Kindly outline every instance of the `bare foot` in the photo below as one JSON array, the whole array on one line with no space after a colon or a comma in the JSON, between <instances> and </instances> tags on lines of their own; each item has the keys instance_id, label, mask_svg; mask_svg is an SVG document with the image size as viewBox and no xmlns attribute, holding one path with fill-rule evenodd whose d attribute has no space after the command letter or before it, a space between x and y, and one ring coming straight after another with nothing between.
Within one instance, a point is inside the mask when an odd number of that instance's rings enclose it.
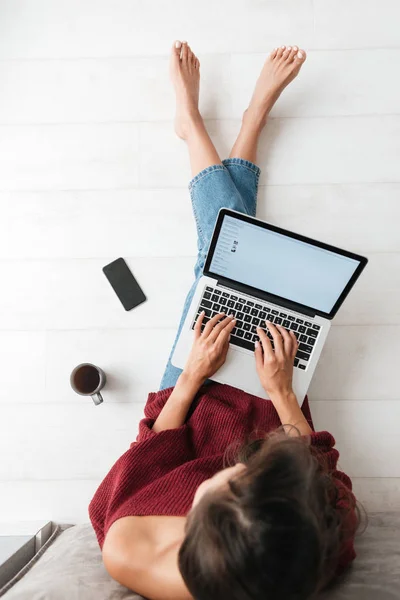
<instances>
[{"instance_id":1,"label":"bare foot","mask_svg":"<svg viewBox=\"0 0 400 600\"><path fill-rule=\"evenodd\" d=\"M250 118L256 122L261 126L265 125L266 119L273 106L286 86L296 77L306 59L306 54L304 50L299 50L298 46L283 46L273 50L264 65L258 80L248 109L245 114L246 119Z\"/></svg>"},{"instance_id":2,"label":"bare foot","mask_svg":"<svg viewBox=\"0 0 400 600\"><path fill-rule=\"evenodd\" d=\"M201 119L198 107L199 100L200 68L200 63L198 59L191 50L187 42L176 41L173 46L171 53L170 66L170 76L176 92L176 107L175 130L179 137L186 139L191 126L196 120Z\"/></svg>"}]
</instances>

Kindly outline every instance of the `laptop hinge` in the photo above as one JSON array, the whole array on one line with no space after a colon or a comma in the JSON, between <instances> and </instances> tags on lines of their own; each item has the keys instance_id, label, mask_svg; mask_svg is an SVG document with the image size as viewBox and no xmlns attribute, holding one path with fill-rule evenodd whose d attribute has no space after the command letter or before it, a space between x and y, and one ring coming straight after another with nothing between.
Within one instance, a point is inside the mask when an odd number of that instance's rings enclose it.
<instances>
[{"instance_id":1,"label":"laptop hinge","mask_svg":"<svg viewBox=\"0 0 400 600\"><path fill-rule=\"evenodd\" d=\"M217 287L225 288L237 291L250 296L258 298L265 301L296 312L307 315L313 318L316 316L315 310L268 293L243 285L238 282L227 281L223 279L217 279Z\"/></svg>"}]
</instances>

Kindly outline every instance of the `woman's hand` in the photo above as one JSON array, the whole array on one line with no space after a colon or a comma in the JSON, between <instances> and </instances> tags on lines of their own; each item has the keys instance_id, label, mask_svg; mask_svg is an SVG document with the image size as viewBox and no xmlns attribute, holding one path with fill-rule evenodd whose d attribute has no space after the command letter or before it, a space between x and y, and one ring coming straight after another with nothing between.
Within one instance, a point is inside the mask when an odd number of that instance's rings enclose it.
<instances>
[{"instance_id":1,"label":"woman's hand","mask_svg":"<svg viewBox=\"0 0 400 600\"><path fill-rule=\"evenodd\" d=\"M274 344L274 351L271 343L264 330L258 327L257 332L260 338L261 344L256 342L255 352L255 356L257 372L263 387L270 397L281 397L286 396L292 393L292 383L294 360L298 347L298 341L292 330L291 332L279 325L275 325L266 321L267 326L272 336Z\"/></svg>"},{"instance_id":2,"label":"woman's hand","mask_svg":"<svg viewBox=\"0 0 400 600\"><path fill-rule=\"evenodd\" d=\"M229 316L228 317L223 313L216 315L208 321L204 328L203 332L201 332L201 327L204 317L204 311L199 315L194 328L194 339L193 346L184 369L184 373L188 375L191 379L201 384L210 377L224 364L228 350L230 334L236 324L236 320Z\"/></svg>"}]
</instances>

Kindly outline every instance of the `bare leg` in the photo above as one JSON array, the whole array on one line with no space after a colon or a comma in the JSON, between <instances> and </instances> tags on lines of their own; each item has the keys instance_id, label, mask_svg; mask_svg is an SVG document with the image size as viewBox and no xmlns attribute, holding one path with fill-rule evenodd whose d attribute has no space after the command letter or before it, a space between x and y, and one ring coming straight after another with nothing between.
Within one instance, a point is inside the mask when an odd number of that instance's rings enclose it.
<instances>
[{"instance_id":1,"label":"bare leg","mask_svg":"<svg viewBox=\"0 0 400 600\"><path fill-rule=\"evenodd\" d=\"M222 163L220 158L207 132L198 107L199 100L200 66L199 61L186 42L176 41L171 51L170 70L171 79L175 89L177 104L175 124L175 129L178 136L187 142L193 177L208 166Z\"/></svg>"},{"instance_id":2,"label":"bare leg","mask_svg":"<svg viewBox=\"0 0 400 600\"><path fill-rule=\"evenodd\" d=\"M285 87L297 76L306 57L304 50L299 51L298 47L287 47L283 46L272 51L265 63L255 88L249 107L244 114L240 132L231 152L230 157L242 158L255 163L257 162L257 150L259 137L266 123L269 113Z\"/></svg>"}]
</instances>

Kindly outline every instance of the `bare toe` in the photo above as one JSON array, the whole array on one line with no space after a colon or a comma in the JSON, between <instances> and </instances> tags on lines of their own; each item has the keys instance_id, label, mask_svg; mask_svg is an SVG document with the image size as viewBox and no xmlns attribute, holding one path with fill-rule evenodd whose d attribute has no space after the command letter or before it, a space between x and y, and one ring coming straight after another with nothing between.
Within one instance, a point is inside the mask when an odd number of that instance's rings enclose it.
<instances>
[{"instance_id":1,"label":"bare toe","mask_svg":"<svg viewBox=\"0 0 400 600\"><path fill-rule=\"evenodd\" d=\"M285 50L282 55L282 59L285 60L287 60L290 55L291 51L291 46L287 46Z\"/></svg>"},{"instance_id":2,"label":"bare toe","mask_svg":"<svg viewBox=\"0 0 400 600\"><path fill-rule=\"evenodd\" d=\"M286 46L283 46L279 47L276 54L276 58L280 59L282 56L286 48Z\"/></svg>"},{"instance_id":3,"label":"bare toe","mask_svg":"<svg viewBox=\"0 0 400 600\"><path fill-rule=\"evenodd\" d=\"M293 62L294 59L298 51L298 47L296 46L295 46L291 48L290 55L289 55L287 60L289 63Z\"/></svg>"},{"instance_id":4,"label":"bare toe","mask_svg":"<svg viewBox=\"0 0 400 600\"><path fill-rule=\"evenodd\" d=\"M181 59L183 63L185 63L187 62L188 54L188 45L186 41L182 41L181 54Z\"/></svg>"},{"instance_id":5,"label":"bare toe","mask_svg":"<svg viewBox=\"0 0 400 600\"><path fill-rule=\"evenodd\" d=\"M302 49L300 49L295 56L295 62L301 64L305 61L306 57L306 52Z\"/></svg>"},{"instance_id":6,"label":"bare toe","mask_svg":"<svg viewBox=\"0 0 400 600\"><path fill-rule=\"evenodd\" d=\"M271 51L270 56L270 57L272 60L276 58L278 51L279 48L278 47L276 48L275 49Z\"/></svg>"}]
</instances>

